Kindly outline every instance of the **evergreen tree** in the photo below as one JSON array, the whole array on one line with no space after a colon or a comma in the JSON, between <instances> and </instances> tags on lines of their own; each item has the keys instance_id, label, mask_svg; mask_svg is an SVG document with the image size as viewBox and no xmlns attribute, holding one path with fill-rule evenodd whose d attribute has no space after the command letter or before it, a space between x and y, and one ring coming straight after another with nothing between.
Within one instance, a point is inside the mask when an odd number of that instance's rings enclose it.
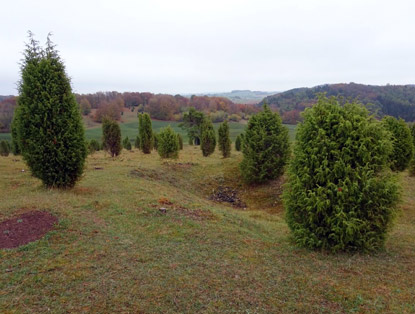
<instances>
[{"instance_id":1,"label":"evergreen tree","mask_svg":"<svg viewBox=\"0 0 415 314\"><path fill-rule=\"evenodd\" d=\"M183 150L183 139L181 135L182 134L177 133L177 136L179 145L179 149L182 150Z\"/></svg>"},{"instance_id":2,"label":"evergreen tree","mask_svg":"<svg viewBox=\"0 0 415 314\"><path fill-rule=\"evenodd\" d=\"M20 155L21 151L20 146L20 142L18 138L18 134L17 130L19 118L19 112L18 108L16 108L14 114L11 126L11 131L12 139L11 150L14 155Z\"/></svg>"},{"instance_id":3,"label":"evergreen tree","mask_svg":"<svg viewBox=\"0 0 415 314\"><path fill-rule=\"evenodd\" d=\"M18 103L18 119L15 124L18 143L18 147L22 150L22 155L33 175L41 180L45 186L63 188L73 187L82 174L87 151L83 125L80 112L70 85L70 81L65 71L65 67L49 37L45 49L41 48L30 33L30 42L26 47L21 68L21 80L18 87L19 92Z\"/></svg>"},{"instance_id":4,"label":"evergreen tree","mask_svg":"<svg viewBox=\"0 0 415 314\"><path fill-rule=\"evenodd\" d=\"M209 118L205 118L203 124L202 123L201 142L201 148L203 156L206 157L210 155L214 152L216 145L216 138L215 133L212 122Z\"/></svg>"},{"instance_id":5,"label":"evergreen tree","mask_svg":"<svg viewBox=\"0 0 415 314\"><path fill-rule=\"evenodd\" d=\"M189 111L183 114L183 122L179 126L183 129L187 131L189 140L189 145L201 145L202 127L203 123L205 119L205 115L201 112L192 107Z\"/></svg>"},{"instance_id":6,"label":"evergreen tree","mask_svg":"<svg viewBox=\"0 0 415 314\"><path fill-rule=\"evenodd\" d=\"M237 151L241 151L241 135L238 135L235 141L235 150Z\"/></svg>"},{"instance_id":7,"label":"evergreen tree","mask_svg":"<svg viewBox=\"0 0 415 314\"><path fill-rule=\"evenodd\" d=\"M218 130L218 143L219 149L222 153L223 157L226 158L230 157L231 149L231 142L229 134L229 126L227 121L225 120L220 126Z\"/></svg>"},{"instance_id":8,"label":"evergreen tree","mask_svg":"<svg viewBox=\"0 0 415 314\"><path fill-rule=\"evenodd\" d=\"M248 123L243 142L242 149L244 157L240 165L242 176L247 183L262 183L274 179L283 174L284 168L287 162L290 153L289 148L288 130L282 123L281 119L278 113L273 113L267 105L264 104L263 111L252 116Z\"/></svg>"},{"instance_id":9,"label":"evergreen tree","mask_svg":"<svg viewBox=\"0 0 415 314\"><path fill-rule=\"evenodd\" d=\"M153 132L153 136L152 143L153 149L158 150L158 135L160 135L155 132Z\"/></svg>"},{"instance_id":10,"label":"evergreen tree","mask_svg":"<svg viewBox=\"0 0 415 314\"><path fill-rule=\"evenodd\" d=\"M128 150L131 150L132 148L131 142L130 141L128 137L128 135L123 141L123 147Z\"/></svg>"},{"instance_id":11,"label":"evergreen tree","mask_svg":"<svg viewBox=\"0 0 415 314\"><path fill-rule=\"evenodd\" d=\"M294 156L289 166L288 179L284 194L284 203L286 211L286 219L297 244L309 248L336 251L374 250L382 247L393 217L398 199L398 190L394 179L388 171L388 160L392 147L389 134L380 123L369 116L367 109L355 103L348 103L343 106L334 98L319 97L318 103L304 112L304 122L298 125L294 150Z\"/></svg>"},{"instance_id":12,"label":"evergreen tree","mask_svg":"<svg viewBox=\"0 0 415 314\"><path fill-rule=\"evenodd\" d=\"M392 135L393 151L390 157L391 165L391 169L395 171L403 171L408 167L411 160L413 156L414 147L410 129L404 121L405 120L399 119L399 120L391 116L387 116L382 119L382 122L386 129L391 132Z\"/></svg>"},{"instance_id":13,"label":"evergreen tree","mask_svg":"<svg viewBox=\"0 0 415 314\"><path fill-rule=\"evenodd\" d=\"M162 129L162 130L158 135L158 152L161 158L176 158L178 157L179 145L178 137L177 135L169 125L167 128Z\"/></svg>"},{"instance_id":14,"label":"evergreen tree","mask_svg":"<svg viewBox=\"0 0 415 314\"><path fill-rule=\"evenodd\" d=\"M415 123L413 123L410 128L413 142L414 150L413 156L409 166L409 172L410 176L415 176Z\"/></svg>"},{"instance_id":15,"label":"evergreen tree","mask_svg":"<svg viewBox=\"0 0 415 314\"><path fill-rule=\"evenodd\" d=\"M6 140L2 140L0 143L0 155L6 157L9 155L10 151L10 146Z\"/></svg>"},{"instance_id":16,"label":"evergreen tree","mask_svg":"<svg viewBox=\"0 0 415 314\"><path fill-rule=\"evenodd\" d=\"M102 126L103 134L103 144L104 150L105 150L110 153L112 158L113 157L118 156L121 152L122 148L121 139L121 131L119 126L117 122L116 121L109 118L104 118Z\"/></svg>"},{"instance_id":17,"label":"evergreen tree","mask_svg":"<svg viewBox=\"0 0 415 314\"><path fill-rule=\"evenodd\" d=\"M154 142L152 131L152 123L149 114L145 113L139 115L139 128L140 146L141 151L146 154L150 154L153 147Z\"/></svg>"},{"instance_id":18,"label":"evergreen tree","mask_svg":"<svg viewBox=\"0 0 415 314\"><path fill-rule=\"evenodd\" d=\"M96 153L95 152L100 150L100 145L98 141L94 139L92 139L89 143L88 147L89 151L90 154Z\"/></svg>"},{"instance_id":19,"label":"evergreen tree","mask_svg":"<svg viewBox=\"0 0 415 314\"><path fill-rule=\"evenodd\" d=\"M136 147L134 148L140 149L140 138L138 135L135 140L134 146Z\"/></svg>"}]
</instances>

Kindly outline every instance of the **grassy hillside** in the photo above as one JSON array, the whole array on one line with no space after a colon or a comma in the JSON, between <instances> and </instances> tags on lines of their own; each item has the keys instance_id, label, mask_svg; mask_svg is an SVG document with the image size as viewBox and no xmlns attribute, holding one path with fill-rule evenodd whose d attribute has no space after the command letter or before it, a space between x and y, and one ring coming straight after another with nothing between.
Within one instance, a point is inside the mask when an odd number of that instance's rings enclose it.
<instances>
[{"instance_id":1,"label":"grassy hillside","mask_svg":"<svg viewBox=\"0 0 415 314\"><path fill-rule=\"evenodd\" d=\"M113 159L101 152L89 157L84 177L74 189L66 191L45 190L37 179L31 177L20 157L0 157L0 220L31 209L47 210L59 217L59 225L43 239L16 249L0 250L0 313L42 312L153 313L254 313L299 312L303 313L368 312L407 313L415 311L415 280L415 179L402 174L403 192L402 210L387 242L386 251L371 256L362 254L343 254L335 255L296 248L291 242L280 197L283 180L278 180L267 185L249 187L242 184L237 168L242 154L233 152L231 159L223 160L217 151L212 157L203 158L198 147L186 146L176 161L161 161L157 154L145 155L137 151L123 151L119 158ZM225 187L237 192L244 206L237 208L210 200L211 194ZM161 206L166 208L166 214L160 211Z\"/></svg>"},{"instance_id":2,"label":"grassy hillside","mask_svg":"<svg viewBox=\"0 0 415 314\"><path fill-rule=\"evenodd\" d=\"M386 115L391 115L397 117L401 117L408 121L415 121L415 85L398 85L376 86L351 83L349 84L327 84L310 88L297 88L271 96L265 97L261 103L266 102L272 106L278 108L283 112L294 110L302 110L306 107L314 104L317 100L318 93L325 93L329 96L340 96L346 99L357 99L364 104L373 104L368 108L380 117Z\"/></svg>"}]
</instances>

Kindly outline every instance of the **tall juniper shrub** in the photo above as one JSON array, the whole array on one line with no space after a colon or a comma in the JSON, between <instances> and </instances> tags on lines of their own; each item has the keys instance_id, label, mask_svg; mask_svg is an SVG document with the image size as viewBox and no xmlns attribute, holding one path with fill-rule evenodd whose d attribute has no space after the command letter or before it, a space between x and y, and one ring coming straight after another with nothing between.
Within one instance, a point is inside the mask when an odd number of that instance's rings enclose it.
<instances>
[{"instance_id":1,"label":"tall juniper shrub","mask_svg":"<svg viewBox=\"0 0 415 314\"><path fill-rule=\"evenodd\" d=\"M333 251L369 251L381 248L384 244L395 210L398 199L398 188L394 178L388 169L389 156L393 149L389 132L383 128L382 124L370 117L366 109L355 103L350 103L340 106L336 99L321 97L313 108L305 110L304 121L298 126L293 158L290 165L288 175L289 179L284 194L286 213L286 219L297 244L309 248Z\"/></svg>"},{"instance_id":2,"label":"tall juniper shrub","mask_svg":"<svg viewBox=\"0 0 415 314\"><path fill-rule=\"evenodd\" d=\"M282 121L278 113L272 112L268 106L264 105L263 111L252 116L249 121L245 133L242 147L242 151L244 156L240 166L242 175L247 183L262 183L274 179L283 174L284 168L287 162L290 152L289 146L288 131L286 127L282 125Z\"/></svg>"},{"instance_id":3,"label":"tall juniper shrub","mask_svg":"<svg viewBox=\"0 0 415 314\"><path fill-rule=\"evenodd\" d=\"M73 187L82 174L87 151L83 125L80 112L70 85L70 81L65 71L65 67L49 37L45 48L41 48L30 33L30 42L26 47L21 67L21 80L18 87L19 92L18 103L18 120L14 122L14 126L18 142L17 147L21 149L23 158L31 170L32 175L40 179L45 186L63 188Z\"/></svg>"}]
</instances>

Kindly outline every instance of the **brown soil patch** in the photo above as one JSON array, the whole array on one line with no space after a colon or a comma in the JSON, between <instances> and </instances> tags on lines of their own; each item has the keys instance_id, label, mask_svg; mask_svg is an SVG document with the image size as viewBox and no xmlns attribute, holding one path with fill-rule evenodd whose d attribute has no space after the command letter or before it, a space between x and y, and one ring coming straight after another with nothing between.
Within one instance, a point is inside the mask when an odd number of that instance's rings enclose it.
<instances>
[{"instance_id":1,"label":"brown soil patch","mask_svg":"<svg viewBox=\"0 0 415 314\"><path fill-rule=\"evenodd\" d=\"M10 219L0 222L0 249L5 248L14 248L37 240L41 238L49 231L53 228L54 224L58 222L58 218L47 212L39 211L30 211Z\"/></svg>"},{"instance_id":2,"label":"brown soil patch","mask_svg":"<svg viewBox=\"0 0 415 314\"><path fill-rule=\"evenodd\" d=\"M223 202L231 204L233 207L246 209L247 205L239 198L237 190L233 188L225 186L220 186L216 189L215 189L209 199L218 202Z\"/></svg>"}]
</instances>

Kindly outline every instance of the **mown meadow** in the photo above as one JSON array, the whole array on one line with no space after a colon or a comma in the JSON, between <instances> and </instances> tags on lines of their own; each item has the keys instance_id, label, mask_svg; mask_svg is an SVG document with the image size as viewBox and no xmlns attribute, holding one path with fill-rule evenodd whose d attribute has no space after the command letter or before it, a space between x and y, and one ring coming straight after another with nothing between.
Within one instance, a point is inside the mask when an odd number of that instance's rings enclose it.
<instances>
[{"instance_id":1,"label":"mown meadow","mask_svg":"<svg viewBox=\"0 0 415 314\"><path fill-rule=\"evenodd\" d=\"M415 179L404 172L400 174L402 197L399 214L387 240L385 250L371 254L335 254L298 248L292 243L281 200L284 178L262 185L247 186L242 183L238 168L243 155L233 150L230 158L222 159L218 151L208 158L203 158L199 147L186 145L177 160L161 160L156 152L146 155L137 150L123 151L119 157L113 159L101 151L88 156L86 169L80 182L71 190L44 189L39 180L32 177L21 157L12 155L0 158L0 220L31 210L46 210L59 217L59 224L42 239L18 248L0 250L0 313L118 312L165 313L225 312L262 313L288 312L317 313L371 312L406 313L415 312ZM212 195L224 187L234 191L245 206L235 206L212 199Z\"/></svg>"}]
</instances>

